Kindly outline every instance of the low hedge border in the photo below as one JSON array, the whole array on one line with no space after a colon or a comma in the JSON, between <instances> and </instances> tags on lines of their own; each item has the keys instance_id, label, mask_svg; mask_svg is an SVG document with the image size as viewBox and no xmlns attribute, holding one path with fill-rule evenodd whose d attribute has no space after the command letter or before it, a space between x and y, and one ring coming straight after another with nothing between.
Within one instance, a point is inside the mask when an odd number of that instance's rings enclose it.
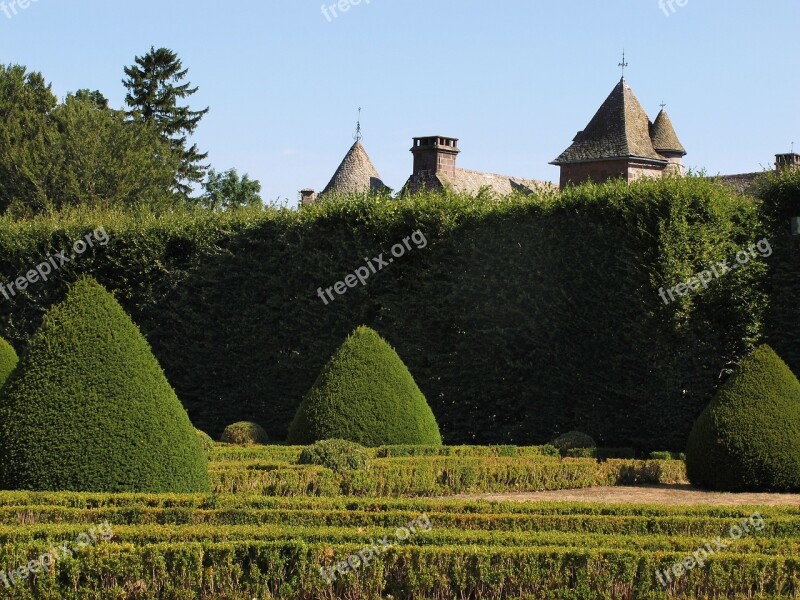
<instances>
[{"instance_id":1,"label":"low hedge border","mask_svg":"<svg viewBox=\"0 0 800 600\"><path fill-rule=\"evenodd\" d=\"M648 599L665 598L665 592L654 575L655 571L667 569L684 558L686 553L552 547L520 548L446 546L434 548L400 545L374 558L370 566L341 576L329 588L320 575L320 568L361 550L360 544L334 545L296 541L264 542L248 541L212 543L184 542L139 546L128 543L99 545L57 562L51 574L40 573L5 591L5 597L19 600L37 597L76 600L134 597L139 600L213 598L240 600L255 598L309 600L325 597L344 597L356 600L379 597L458 598L498 600L510 598L569 598L575 600L626 598ZM793 596L800 580L800 564L791 556L716 554L704 566L685 573L670 590L670 598L785 598ZM47 544L37 543L24 547L0 548L0 565L11 568L27 558L47 551Z\"/></svg>"},{"instance_id":2,"label":"low hedge border","mask_svg":"<svg viewBox=\"0 0 800 600\"><path fill-rule=\"evenodd\" d=\"M242 468L238 465L225 466L211 465L212 483L214 493L255 494L273 496L303 495L308 496L443 496L456 494L489 492L502 493L584 488L598 486L632 485L686 482L684 462L676 461L646 461L609 459L602 462L592 459L561 459L544 456L511 458L499 457L471 458L434 456L426 457L375 459L367 470L337 474L325 468L290 465L282 468L270 464L267 468Z\"/></svg>"}]
</instances>

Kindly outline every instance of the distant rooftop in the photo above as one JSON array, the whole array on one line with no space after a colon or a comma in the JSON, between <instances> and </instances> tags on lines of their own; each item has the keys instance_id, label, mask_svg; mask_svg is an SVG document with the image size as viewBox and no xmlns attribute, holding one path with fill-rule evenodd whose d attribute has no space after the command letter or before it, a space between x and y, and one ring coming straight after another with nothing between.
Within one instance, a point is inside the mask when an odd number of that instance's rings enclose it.
<instances>
[{"instance_id":1,"label":"distant rooftop","mask_svg":"<svg viewBox=\"0 0 800 600\"><path fill-rule=\"evenodd\" d=\"M360 141L356 141L350 149L337 169L329 183L320 195L347 195L366 192L379 193L389 189L384 183Z\"/></svg>"},{"instance_id":2,"label":"distant rooftop","mask_svg":"<svg viewBox=\"0 0 800 600\"><path fill-rule=\"evenodd\" d=\"M560 165L579 162L632 157L660 162L668 160L656 151L651 133L653 127L646 112L625 80L621 79L584 130L579 132L574 139L572 145L550 164ZM662 139L661 143L671 146L678 146L683 150L665 112L658 131Z\"/></svg>"}]
</instances>

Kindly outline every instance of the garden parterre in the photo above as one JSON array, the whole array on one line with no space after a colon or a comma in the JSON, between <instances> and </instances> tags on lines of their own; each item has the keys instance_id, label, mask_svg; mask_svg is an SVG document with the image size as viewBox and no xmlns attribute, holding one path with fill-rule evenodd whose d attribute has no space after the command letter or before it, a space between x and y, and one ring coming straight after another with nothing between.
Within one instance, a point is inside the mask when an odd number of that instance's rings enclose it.
<instances>
[{"instance_id":1,"label":"garden parterre","mask_svg":"<svg viewBox=\"0 0 800 600\"><path fill-rule=\"evenodd\" d=\"M379 493L340 495L343 488L356 485L350 474L326 474L327 488L301 489L310 478L306 475L284 484L286 494L264 494L265 488L278 487L279 479L263 480L234 494L220 492L235 471L270 477L277 473L324 473L327 469L295 464L301 448L273 446L236 447L217 444L210 456L213 495L0 492L0 567L11 568L41 554L56 543L76 538L90 524L109 521L115 534L109 542L79 550L55 564L50 573L37 573L13 588L1 590L4 598L102 599L109 598L222 598L238 600L257 598L491 598L791 598L800 576L800 507L759 507L765 528L735 542L675 582L668 595L653 573L673 566L706 539L723 536L732 524L753 513L753 507L728 507L488 502L446 497L462 491L540 489L629 482L632 477L654 484L661 478L680 480L683 461L562 459L547 455L547 448L445 448L438 450L391 448L374 449L367 471L359 472L361 490ZM395 531L424 513L433 527L375 556L370 564L326 582L318 573Z\"/></svg>"}]
</instances>

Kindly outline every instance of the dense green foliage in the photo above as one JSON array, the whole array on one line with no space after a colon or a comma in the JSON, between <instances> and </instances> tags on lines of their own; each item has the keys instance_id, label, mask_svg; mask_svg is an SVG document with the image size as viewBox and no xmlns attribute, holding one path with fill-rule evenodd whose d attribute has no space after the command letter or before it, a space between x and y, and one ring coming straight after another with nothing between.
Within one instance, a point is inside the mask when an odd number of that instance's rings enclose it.
<instances>
[{"instance_id":1,"label":"dense green foliage","mask_svg":"<svg viewBox=\"0 0 800 600\"><path fill-rule=\"evenodd\" d=\"M594 439L590 436L584 433L577 431L570 431L559 436L550 443L552 445L560 450L562 454L571 449L588 449L595 448L597 445Z\"/></svg>"},{"instance_id":2,"label":"dense green foliage","mask_svg":"<svg viewBox=\"0 0 800 600\"><path fill-rule=\"evenodd\" d=\"M364 470L368 464L369 456L368 450L359 444L345 440L331 439L320 441L303 449L298 460L299 464L324 466L338 473L350 470Z\"/></svg>"},{"instance_id":3,"label":"dense green foliage","mask_svg":"<svg viewBox=\"0 0 800 600\"><path fill-rule=\"evenodd\" d=\"M227 210L233 208L253 206L261 206L262 200L260 196L261 188L260 182L250 179L247 174L240 177L235 169L231 169L223 173L219 173L211 168L203 185L203 195L197 200L200 206L213 210Z\"/></svg>"},{"instance_id":4,"label":"dense green foliage","mask_svg":"<svg viewBox=\"0 0 800 600\"><path fill-rule=\"evenodd\" d=\"M436 420L426 400L406 366L394 350L372 329L360 326L347 339L332 357L301 404L289 429L288 442L292 444L312 443L320 440L340 438L371 447L395 444L438 445L442 440Z\"/></svg>"},{"instance_id":5,"label":"dense green foliage","mask_svg":"<svg viewBox=\"0 0 800 600\"><path fill-rule=\"evenodd\" d=\"M0 338L0 388L1 390L6 381L18 364L18 357L13 347L9 344L4 339Z\"/></svg>"},{"instance_id":6,"label":"dense green foliage","mask_svg":"<svg viewBox=\"0 0 800 600\"><path fill-rule=\"evenodd\" d=\"M221 436L220 441L226 443L242 445L255 444L266 444L270 441L265 429L256 423L250 422L237 422L226 427Z\"/></svg>"},{"instance_id":7,"label":"dense green foliage","mask_svg":"<svg viewBox=\"0 0 800 600\"><path fill-rule=\"evenodd\" d=\"M800 373L800 322L796 318L800 265L785 222L780 223L773 257L755 260L668 306L659 299L658 288L675 286L718 260L732 260L738 250L774 233L762 220L758 203L701 178L576 187L557 197L513 197L502 203L457 196L425 196L399 201L352 198L296 211L251 209L219 212L174 210L169 212L71 211L20 223L0 218L0 273L14 277L103 224L112 241L67 265L47 283L11 303L0 303L0 333L22 351L44 311L79 273L91 273L110 289L141 327L196 425L217 438L226 424L243 419L263 423L272 439L282 440L302 398L343 339L361 322L376 329L396 348L428 400L447 443L542 444L564 431L583 430L602 446L633 446L640 450L683 450L692 424L711 397L728 362L743 356L765 331L762 313L770 315L768 336L786 339L772 344ZM411 251L326 307L316 294L363 264L419 229L426 235L428 247Z\"/></svg>"},{"instance_id":8,"label":"dense green foliage","mask_svg":"<svg viewBox=\"0 0 800 600\"><path fill-rule=\"evenodd\" d=\"M198 429L195 430L195 431L200 442L201 446L206 453L210 452L214 449L215 445L213 439L206 433Z\"/></svg>"},{"instance_id":9,"label":"dense green foliage","mask_svg":"<svg viewBox=\"0 0 800 600\"><path fill-rule=\"evenodd\" d=\"M69 96L60 104L40 74L28 72L21 66L0 67L0 214L7 210L20 215L82 204L130 204L142 202L152 205L169 201L168 191L177 170L177 159L151 125L127 121L124 112L109 109L100 93L84 91Z\"/></svg>"},{"instance_id":10,"label":"dense green foliage","mask_svg":"<svg viewBox=\"0 0 800 600\"><path fill-rule=\"evenodd\" d=\"M187 492L208 490L210 485L205 456L187 415L165 377L143 336L112 296L93 280L84 277L71 288L65 300L49 311L3 391L3 400L0 404L0 487L7 489L98 491L164 491Z\"/></svg>"},{"instance_id":11,"label":"dense green foliage","mask_svg":"<svg viewBox=\"0 0 800 600\"><path fill-rule=\"evenodd\" d=\"M721 388L695 423L690 435L686 451L687 471L692 483L699 486L724 491L785 491L800 490L800 383L788 367L769 346L762 345L742 361L739 368Z\"/></svg>"}]
</instances>

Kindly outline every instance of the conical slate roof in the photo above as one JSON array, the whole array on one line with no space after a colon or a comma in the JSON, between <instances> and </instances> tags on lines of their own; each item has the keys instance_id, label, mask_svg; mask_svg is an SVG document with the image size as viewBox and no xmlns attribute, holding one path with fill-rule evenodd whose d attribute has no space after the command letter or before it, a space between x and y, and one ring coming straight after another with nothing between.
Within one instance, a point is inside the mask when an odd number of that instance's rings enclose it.
<instances>
[{"instance_id":1,"label":"conical slate roof","mask_svg":"<svg viewBox=\"0 0 800 600\"><path fill-rule=\"evenodd\" d=\"M356 141L345 157L321 195L347 195L356 193L371 192L376 193L388 188L382 181L377 171L360 141Z\"/></svg>"},{"instance_id":2,"label":"conical slate roof","mask_svg":"<svg viewBox=\"0 0 800 600\"><path fill-rule=\"evenodd\" d=\"M678 152L686 156L686 151L679 140L667 113L662 109L658 115L652 127L651 134L654 147L658 152Z\"/></svg>"},{"instance_id":3,"label":"conical slate roof","mask_svg":"<svg viewBox=\"0 0 800 600\"><path fill-rule=\"evenodd\" d=\"M653 145L650 135L651 124L645 111L626 81L622 79L607 98L585 129L576 136L572 145L551 164L559 164L628 157L634 157L661 161L665 161L664 157L658 154Z\"/></svg>"}]
</instances>

